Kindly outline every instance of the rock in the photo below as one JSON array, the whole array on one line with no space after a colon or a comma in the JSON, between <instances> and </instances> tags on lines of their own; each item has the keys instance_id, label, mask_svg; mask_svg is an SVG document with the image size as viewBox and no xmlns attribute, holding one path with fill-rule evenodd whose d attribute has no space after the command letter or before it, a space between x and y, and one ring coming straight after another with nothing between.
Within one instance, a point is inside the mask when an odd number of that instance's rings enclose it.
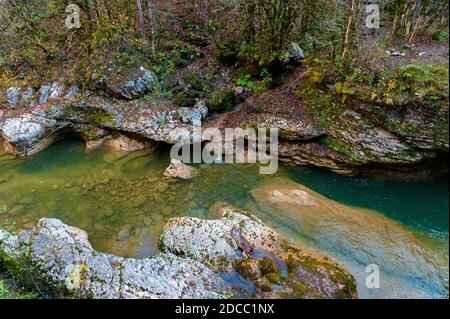
<instances>
[{"instance_id":1,"label":"rock","mask_svg":"<svg viewBox=\"0 0 450 319\"><path fill-rule=\"evenodd\" d=\"M142 206L146 203L147 199L147 197L143 195L142 195L138 196L138 197L134 199L133 203L133 207L137 208Z\"/></svg>"},{"instance_id":2,"label":"rock","mask_svg":"<svg viewBox=\"0 0 450 319\"><path fill-rule=\"evenodd\" d=\"M4 144L6 151L20 157L33 155L54 142L62 136L58 132L67 125L64 123L59 123L55 121L39 117L29 113L25 113L19 117L12 117L8 118L2 123L0 123L0 132L4 140Z\"/></svg>"},{"instance_id":3,"label":"rock","mask_svg":"<svg viewBox=\"0 0 450 319\"><path fill-rule=\"evenodd\" d=\"M238 86L234 88L234 91L236 95L240 95L244 93L244 87L240 86Z\"/></svg>"},{"instance_id":4,"label":"rock","mask_svg":"<svg viewBox=\"0 0 450 319\"><path fill-rule=\"evenodd\" d=\"M57 81L56 81L54 82L53 82L50 88L50 93L49 98L54 100L60 98L63 94L65 87L65 85Z\"/></svg>"},{"instance_id":5,"label":"rock","mask_svg":"<svg viewBox=\"0 0 450 319\"><path fill-rule=\"evenodd\" d=\"M14 109L18 107L19 106L20 94L20 88L12 87L10 87L6 92L6 97L8 105L8 106L10 109Z\"/></svg>"},{"instance_id":6,"label":"rock","mask_svg":"<svg viewBox=\"0 0 450 319\"><path fill-rule=\"evenodd\" d=\"M341 147L357 161L366 164L374 163L381 164L415 164L431 158L436 154L423 152L414 149L389 131L381 127L375 126L365 119L358 113L353 111L349 112L342 112L342 114L328 128L329 133L336 142L331 144L333 147Z\"/></svg>"},{"instance_id":7,"label":"rock","mask_svg":"<svg viewBox=\"0 0 450 319\"><path fill-rule=\"evenodd\" d=\"M25 206L21 205L18 205L10 209L9 214L12 216L19 216L25 214L26 212L27 211Z\"/></svg>"},{"instance_id":8,"label":"rock","mask_svg":"<svg viewBox=\"0 0 450 319\"><path fill-rule=\"evenodd\" d=\"M32 205L34 201L33 198L29 197L25 197L19 200L20 205L21 204L24 205Z\"/></svg>"},{"instance_id":9,"label":"rock","mask_svg":"<svg viewBox=\"0 0 450 319\"><path fill-rule=\"evenodd\" d=\"M232 294L230 287L219 276L197 261L177 257L171 254L158 254L152 258L138 259L130 259L118 257L100 252L94 250L88 240L87 234L79 229L65 225L61 221L53 219L41 219L34 230L22 232L19 236L13 236L0 230L0 256L7 261L6 266L14 275L16 270L25 271L33 278L32 282L37 283L56 296L69 296L73 298L114 299L180 299L223 298ZM26 285L26 278L18 274L17 278L23 280Z\"/></svg>"},{"instance_id":10,"label":"rock","mask_svg":"<svg viewBox=\"0 0 450 319\"><path fill-rule=\"evenodd\" d=\"M154 223L153 219L149 217L145 217L143 221L144 225L147 226L152 226Z\"/></svg>"},{"instance_id":11,"label":"rock","mask_svg":"<svg viewBox=\"0 0 450 319\"><path fill-rule=\"evenodd\" d=\"M39 104L41 105L47 103L47 101L51 93L51 86L45 85L41 86L39 93L40 92Z\"/></svg>"},{"instance_id":12,"label":"rock","mask_svg":"<svg viewBox=\"0 0 450 319\"><path fill-rule=\"evenodd\" d=\"M29 102L31 103L30 106L34 106L31 104L35 102L31 101L31 100L34 94L34 89L30 87L28 87L22 92L22 96L21 100L25 103Z\"/></svg>"},{"instance_id":13,"label":"rock","mask_svg":"<svg viewBox=\"0 0 450 319\"><path fill-rule=\"evenodd\" d=\"M75 86L70 87L68 91L64 97L64 99L71 99L76 97L76 96L80 91L80 90L79 86L75 85Z\"/></svg>"},{"instance_id":14,"label":"rock","mask_svg":"<svg viewBox=\"0 0 450 319\"><path fill-rule=\"evenodd\" d=\"M206 105L205 101L201 100L197 102L193 108L185 107L181 107L179 108L179 112L181 119L184 123L188 123L193 125L197 125L201 124L201 121L207 117L209 113L208 108Z\"/></svg>"},{"instance_id":15,"label":"rock","mask_svg":"<svg viewBox=\"0 0 450 319\"><path fill-rule=\"evenodd\" d=\"M105 79L101 81L100 85L103 90L108 94L114 97L119 98L130 100L140 98L144 96L158 80L157 76L152 72L148 70L141 66L138 70L130 70L127 75L117 78L117 75L115 74L110 78L115 80Z\"/></svg>"},{"instance_id":16,"label":"rock","mask_svg":"<svg viewBox=\"0 0 450 319\"><path fill-rule=\"evenodd\" d=\"M306 58L303 51L299 44L297 43L292 42L291 45L291 53L290 51L293 60L296 62L300 61Z\"/></svg>"},{"instance_id":17,"label":"rock","mask_svg":"<svg viewBox=\"0 0 450 319\"><path fill-rule=\"evenodd\" d=\"M269 282L277 281L277 285L266 284L268 289L260 289L257 297L261 298L300 297L298 289L293 287L304 287L301 297L310 298L356 298L356 289L353 278L344 270L324 257L305 249L295 248L277 233L268 227L252 213L238 209L226 204L216 204L213 209L214 215L222 218L214 220L204 220L191 217L169 219L160 238L160 249L165 252L185 256L201 262L217 272L231 272L235 266L239 273L256 282L261 275ZM251 256L241 256L240 248L243 241L253 247ZM239 245L234 238L233 234L237 228L244 240L239 239ZM283 275L277 262L287 269ZM256 255L266 255L258 263Z\"/></svg>"},{"instance_id":18,"label":"rock","mask_svg":"<svg viewBox=\"0 0 450 319\"><path fill-rule=\"evenodd\" d=\"M165 170L164 176L171 178L186 180L188 180L194 178L197 174L197 170L194 168L187 165L186 165L180 161L172 158L170 166Z\"/></svg>"},{"instance_id":19,"label":"rock","mask_svg":"<svg viewBox=\"0 0 450 319\"><path fill-rule=\"evenodd\" d=\"M278 150L279 160L284 163L293 166L298 166L311 165L329 170L344 175L354 175L357 169L362 165L350 157L331 148L324 144L316 142L300 143L280 141Z\"/></svg>"},{"instance_id":20,"label":"rock","mask_svg":"<svg viewBox=\"0 0 450 319\"><path fill-rule=\"evenodd\" d=\"M114 151L118 152L122 151L127 152L134 152L138 151L149 150L152 152L157 148L156 144L149 141L138 141L134 139L128 137L124 135L119 135L119 136L106 140L105 144L112 148Z\"/></svg>"},{"instance_id":21,"label":"rock","mask_svg":"<svg viewBox=\"0 0 450 319\"><path fill-rule=\"evenodd\" d=\"M406 53L402 53L395 50L396 49L392 49L388 51L385 52L392 57L406 56Z\"/></svg>"},{"instance_id":22,"label":"rock","mask_svg":"<svg viewBox=\"0 0 450 319\"><path fill-rule=\"evenodd\" d=\"M117 239L117 241L126 241L131 235L132 230L132 226L131 225L127 225L123 227L122 228L118 234Z\"/></svg>"},{"instance_id":23,"label":"rock","mask_svg":"<svg viewBox=\"0 0 450 319\"><path fill-rule=\"evenodd\" d=\"M312 240L321 250L326 251L337 258L339 262L347 267L357 279L359 293L365 297L376 297L378 292L383 296L411 298L420 296L437 297L448 294L448 258L439 250L433 249L431 244L420 239L406 228L384 216L372 211L345 206L329 199L303 186L286 179L280 178L255 188L250 193L260 208L266 213L284 220L289 220L290 229L303 237ZM384 286L376 291L368 289L365 284L366 277L365 266L375 264L380 267Z\"/></svg>"},{"instance_id":24,"label":"rock","mask_svg":"<svg viewBox=\"0 0 450 319\"><path fill-rule=\"evenodd\" d=\"M161 210L164 216L168 216L172 214L173 212L173 208L170 206L163 206Z\"/></svg>"}]
</instances>

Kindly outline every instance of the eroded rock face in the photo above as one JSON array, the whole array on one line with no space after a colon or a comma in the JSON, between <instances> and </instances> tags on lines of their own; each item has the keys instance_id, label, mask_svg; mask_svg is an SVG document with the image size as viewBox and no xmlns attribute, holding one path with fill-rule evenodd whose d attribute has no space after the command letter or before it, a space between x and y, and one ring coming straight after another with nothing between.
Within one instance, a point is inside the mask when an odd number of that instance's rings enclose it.
<instances>
[{"instance_id":1,"label":"eroded rock face","mask_svg":"<svg viewBox=\"0 0 450 319\"><path fill-rule=\"evenodd\" d=\"M165 177L174 178L176 179L187 180L194 178L198 173L196 169L181 162L181 161L174 159L172 159L170 165L166 170L164 174Z\"/></svg>"},{"instance_id":2,"label":"eroded rock face","mask_svg":"<svg viewBox=\"0 0 450 319\"><path fill-rule=\"evenodd\" d=\"M107 135L102 132L121 132L135 136L142 140L162 142L170 144L181 143L188 143L192 140L193 122L198 118L204 119L208 112L200 106L189 111L188 115L184 109L179 109L168 101L161 101L153 103L121 102L112 103L102 98L90 98L80 101L64 98L60 101L44 106L39 105L16 114L4 109L0 118L0 133L8 145L7 150L13 154L20 156L31 155L41 150L60 137L61 130L65 129L73 131L94 146ZM118 147L127 146L122 141Z\"/></svg>"},{"instance_id":3,"label":"eroded rock face","mask_svg":"<svg viewBox=\"0 0 450 319\"><path fill-rule=\"evenodd\" d=\"M218 203L212 207L210 214L220 219L206 220L188 217L171 219L166 225L164 233L161 235L160 244L162 251L192 258L203 263L212 269L219 272L229 272L235 269L240 275L254 284L257 289L253 297L264 298L351 298L357 297L355 284L351 275L343 269L325 257L315 252L290 244L278 234L267 226L258 218L250 212L240 210L229 205Z\"/></svg>"},{"instance_id":4,"label":"eroded rock face","mask_svg":"<svg viewBox=\"0 0 450 319\"><path fill-rule=\"evenodd\" d=\"M62 138L60 134L63 129L67 127L67 123L59 122L31 114L28 113L21 116L7 118L2 122L0 122L0 133L4 141L4 149L8 152L21 157L24 156L30 156L40 151L60 138Z\"/></svg>"},{"instance_id":5,"label":"eroded rock face","mask_svg":"<svg viewBox=\"0 0 450 319\"><path fill-rule=\"evenodd\" d=\"M315 242L318 247L333 254L342 263L351 270L357 279L359 291L366 297L370 297L377 292L368 290L365 286L365 269L367 265L375 264L379 266L383 280L382 295L394 298L435 297L442 297L448 294L448 256L444 249L437 249L434 245L440 244L423 240L419 238L403 226L375 212L362 209L348 207L333 201L301 185L285 179L271 180L271 184L263 185L252 190L252 196L262 210L276 217L289 220L291 226L298 234Z\"/></svg>"},{"instance_id":6,"label":"eroded rock face","mask_svg":"<svg viewBox=\"0 0 450 319\"><path fill-rule=\"evenodd\" d=\"M364 119L360 113L346 109L341 115L328 129L331 136L339 141L344 149L358 162L365 163L392 164L414 164L430 158L434 157L436 153L430 152L426 153L412 148L386 129L376 126Z\"/></svg>"},{"instance_id":7,"label":"eroded rock face","mask_svg":"<svg viewBox=\"0 0 450 319\"><path fill-rule=\"evenodd\" d=\"M151 258L137 260L118 257L96 251L92 247L85 232L79 229L65 225L61 221L53 219L42 219L34 230L22 232L19 236L8 235L4 232L0 233L0 256L12 273L24 271L33 276L33 281L43 285L56 295L68 295L78 298L114 299L123 298L129 299L142 298L171 298L175 299L186 298L224 298L230 287L215 273L202 264L191 259L180 258L170 254L159 254ZM28 280L23 275L21 279Z\"/></svg>"}]
</instances>

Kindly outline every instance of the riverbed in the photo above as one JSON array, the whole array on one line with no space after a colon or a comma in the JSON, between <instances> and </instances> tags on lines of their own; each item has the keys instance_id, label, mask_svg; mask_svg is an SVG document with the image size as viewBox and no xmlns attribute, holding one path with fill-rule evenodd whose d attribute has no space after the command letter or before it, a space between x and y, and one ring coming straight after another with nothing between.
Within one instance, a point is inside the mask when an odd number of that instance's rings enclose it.
<instances>
[{"instance_id":1,"label":"riverbed","mask_svg":"<svg viewBox=\"0 0 450 319\"><path fill-rule=\"evenodd\" d=\"M352 260L350 252L345 254L307 237L292 220L277 214L270 214L256 205L250 194L251 190L262 183L270 183L271 179L283 177L304 185L329 198L345 205L373 210L404 226L408 231L428 242L433 253L448 257L449 223L449 191L447 179L428 181L396 181L372 178L346 177L315 169L304 167L294 168L281 166L275 175L259 175L259 166L251 164L195 165L201 174L191 181L169 181L162 176L170 161L168 148L153 154L137 153L125 154L115 153L105 148L86 152L84 142L76 139L68 139L55 144L43 152L28 159L16 159L0 151L0 227L15 232L32 228L39 219L45 217L54 217L86 231L95 249L125 257L144 258L157 254L158 239L167 220L173 217L188 216L208 218L208 209L216 202L226 202L241 208L251 210L268 222L271 226L294 242L302 242L335 258L337 262L348 268L357 279L359 296L368 298L413 297L448 297L448 268L436 270L443 273L441 283L417 282L423 279L403 278L401 266L392 274L382 278L380 289L372 290L365 287L365 265L359 265Z\"/></svg>"}]
</instances>

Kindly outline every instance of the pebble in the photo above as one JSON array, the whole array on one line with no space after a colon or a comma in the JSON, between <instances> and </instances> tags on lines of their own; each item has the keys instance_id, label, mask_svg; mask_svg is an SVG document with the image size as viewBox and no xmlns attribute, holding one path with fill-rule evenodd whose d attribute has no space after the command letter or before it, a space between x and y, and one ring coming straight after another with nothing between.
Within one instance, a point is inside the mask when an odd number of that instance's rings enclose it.
<instances>
[{"instance_id":1,"label":"pebble","mask_svg":"<svg viewBox=\"0 0 450 319\"><path fill-rule=\"evenodd\" d=\"M22 198L19 202L20 204L25 205L31 205L33 203L33 199L29 197L24 197L26 198Z\"/></svg>"},{"instance_id":2,"label":"pebble","mask_svg":"<svg viewBox=\"0 0 450 319\"><path fill-rule=\"evenodd\" d=\"M125 225L120 231L117 238L118 241L125 241L131 236L132 226L130 225Z\"/></svg>"},{"instance_id":3,"label":"pebble","mask_svg":"<svg viewBox=\"0 0 450 319\"><path fill-rule=\"evenodd\" d=\"M154 222L152 218L148 217L145 217L143 223L145 224L143 225L149 226L153 225Z\"/></svg>"},{"instance_id":4,"label":"pebble","mask_svg":"<svg viewBox=\"0 0 450 319\"><path fill-rule=\"evenodd\" d=\"M65 184L65 188L72 188L74 185L74 183L72 182L68 182Z\"/></svg>"},{"instance_id":5,"label":"pebble","mask_svg":"<svg viewBox=\"0 0 450 319\"><path fill-rule=\"evenodd\" d=\"M136 198L135 199L133 202L133 207L136 208L140 207L145 204L146 200L147 202L147 197L143 196L145 195L141 195Z\"/></svg>"},{"instance_id":6,"label":"pebble","mask_svg":"<svg viewBox=\"0 0 450 319\"><path fill-rule=\"evenodd\" d=\"M20 215L25 213L26 211L26 210L25 206L21 205L19 205L14 207L9 211L10 215Z\"/></svg>"},{"instance_id":7,"label":"pebble","mask_svg":"<svg viewBox=\"0 0 450 319\"><path fill-rule=\"evenodd\" d=\"M168 216L172 214L173 210L174 209L170 206L164 206L164 208L163 206L161 210L163 214L163 215Z\"/></svg>"}]
</instances>

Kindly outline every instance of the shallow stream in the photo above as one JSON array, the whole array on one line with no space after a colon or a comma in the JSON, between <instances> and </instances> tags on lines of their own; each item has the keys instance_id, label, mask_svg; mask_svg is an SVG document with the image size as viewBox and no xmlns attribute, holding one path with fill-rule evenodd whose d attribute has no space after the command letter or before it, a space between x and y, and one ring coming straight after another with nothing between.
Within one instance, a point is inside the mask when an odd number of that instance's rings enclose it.
<instances>
[{"instance_id":1,"label":"shallow stream","mask_svg":"<svg viewBox=\"0 0 450 319\"><path fill-rule=\"evenodd\" d=\"M432 283L414 282L414 277L403 278L400 266L395 277L386 278L387 284L376 290L366 289L364 284L365 268L354 262L349 254L343 255L339 252L305 237L292 220L279 215L271 215L256 205L249 192L262 182L268 182L273 177L285 177L304 185L333 200L346 205L374 210L405 226L411 232L431 243L429 247L434 253L448 257L449 221L449 189L447 180L422 182L390 181L374 179L346 177L310 168L295 168L281 167L275 176L260 175L256 165L198 165L201 175L189 182L169 182L161 177L170 160L168 150L149 155L135 153L121 157L105 148L87 152L83 142L75 139L70 139L55 144L43 152L28 159L15 159L0 152L0 227L13 232L31 228L42 217L55 217L70 225L86 230L95 249L126 257L146 257L154 255L157 250L157 241L165 223L169 218L179 216L191 216L207 218L209 207L216 202L227 202L241 208L252 210L293 241L301 241L332 256L354 274L358 282L358 289L361 297L448 297L448 264L443 276L444 280L438 288Z\"/></svg>"}]
</instances>

